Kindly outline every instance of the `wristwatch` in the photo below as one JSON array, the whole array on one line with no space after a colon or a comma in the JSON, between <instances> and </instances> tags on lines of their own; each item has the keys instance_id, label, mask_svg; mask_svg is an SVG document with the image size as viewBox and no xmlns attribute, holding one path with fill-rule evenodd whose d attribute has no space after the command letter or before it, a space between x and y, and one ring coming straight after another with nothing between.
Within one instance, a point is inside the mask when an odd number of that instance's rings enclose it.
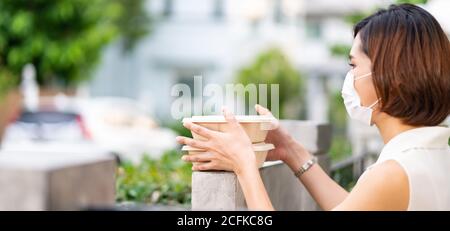
<instances>
[{"instance_id":1,"label":"wristwatch","mask_svg":"<svg viewBox=\"0 0 450 231\"><path fill-rule=\"evenodd\" d=\"M299 177L312 167L316 162L317 164L317 157L314 156L314 157L302 165L299 169L299 170L294 173L294 174L297 178Z\"/></svg>"}]
</instances>

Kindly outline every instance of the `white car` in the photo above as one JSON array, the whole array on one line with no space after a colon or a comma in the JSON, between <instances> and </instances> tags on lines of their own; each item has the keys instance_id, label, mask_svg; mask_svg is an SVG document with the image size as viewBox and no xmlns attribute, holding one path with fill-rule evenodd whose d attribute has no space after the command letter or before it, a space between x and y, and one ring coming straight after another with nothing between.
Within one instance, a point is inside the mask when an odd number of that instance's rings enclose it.
<instances>
[{"instance_id":1,"label":"white car","mask_svg":"<svg viewBox=\"0 0 450 231\"><path fill-rule=\"evenodd\" d=\"M121 159L127 159L138 163L144 154L154 158L160 157L166 150L178 147L175 140L176 135L172 130L159 127L155 121L150 117L150 113L144 109L144 107L131 99L106 97L104 98L94 98L87 101L82 104L82 114L88 128L93 141L102 148L109 150L118 154Z\"/></svg>"},{"instance_id":2,"label":"white car","mask_svg":"<svg viewBox=\"0 0 450 231\"><path fill-rule=\"evenodd\" d=\"M21 117L7 128L2 145L2 150L15 151L25 151L34 150L45 151L70 150L97 149L116 154L121 159L131 160L136 163L140 161L145 154L153 158L159 158L166 150L178 147L175 141L176 134L172 130L159 127L151 117L149 112L136 102L130 99L104 97L80 100L71 98L63 100L65 105L52 108L41 109L35 112L24 112Z\"/></svg>"}]
</instances>

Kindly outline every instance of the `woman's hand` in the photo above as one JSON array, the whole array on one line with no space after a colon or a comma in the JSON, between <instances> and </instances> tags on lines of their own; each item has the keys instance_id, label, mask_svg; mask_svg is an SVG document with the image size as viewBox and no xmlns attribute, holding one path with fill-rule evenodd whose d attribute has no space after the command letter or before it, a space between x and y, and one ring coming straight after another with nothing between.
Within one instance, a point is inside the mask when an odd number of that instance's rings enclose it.
<instances>
[{"instance_id":1,"label":"woman's hand","mask_svg":"<svg viewBox=\"0 0 450 231\"><path fill-rule=\"evenodd\" d=\"M309 160L311 156L300 143L296 142L286 130L286 129L281 126L280 125L278 120L275 120L274 125L275 129L269 131L267 136L265 142L274 144L275 149L269 151L267 158L267 160L271 161L276 160L281 160L287 164L292 168L293 164L292 162L296 160L300 160L300 162L305 162ZM258 114L268 116L273 116L271 112L266 108L259 105L255 105L255 108Z\"/></svg>"},{"instance_id":2,"label":"woman's hand","mask_svg":"<svg viewBox=\"0 0 450 231\"><path fill-rule=\"evenodd\" d=\"M225 119L231 128L229 132L221 132L213 131L192 123L184 123L185 127L204 137L206 137L207 141L202 141L184 137L177 137L177 142L205 150L207 152L193 155L186 155L182 157L184 161L194 162L193 166L193 170L227 170L232 171L236 174L239 181L249 209L252 210L272 210L274 209L263 183L256 165L256 160L251 141L244 130L232 114L228 110L224 109L224 113Z\"/></svg>"},{"instance_id":3,"label":"woman's hand","mask_svg":"<svg viewBox=\"0 0 450 231\"><path fill-rule=\"evenodd\" d=\"M256 103L255 109L258 114L266 116L270 116L274 118L274 121L272 125L273 129L269 131L267 136L265 142L273 144L276 148L269 151L267 158L268 161L280 160L284 161L288 154L286 149L287 141L291 139L289 135L280 125L279 120L276 119L268 109L257 104Z\"/></svg>"},{"instance_id":4,"label":"woman's hand","mask_svg":"<svg viewBox=\"0 0 450 231\"><path fill-rule=\"evenodd\" d=\"M255 156L252 148L252 144L249 138L233 114L224 107L223 111L225 119L231 128L229 132L221 132L210 130L190 122L183 123L185 127L207 139L206 141L196 140L185 137L177 137L177 141L182 144L205 150L207 152L193 155L183 155L182 160L190 162L194 162L192 169L195 170L222 170L233 171L238 175L247 170L255 170L257 169Z\"/></svg>"}]
</instances>

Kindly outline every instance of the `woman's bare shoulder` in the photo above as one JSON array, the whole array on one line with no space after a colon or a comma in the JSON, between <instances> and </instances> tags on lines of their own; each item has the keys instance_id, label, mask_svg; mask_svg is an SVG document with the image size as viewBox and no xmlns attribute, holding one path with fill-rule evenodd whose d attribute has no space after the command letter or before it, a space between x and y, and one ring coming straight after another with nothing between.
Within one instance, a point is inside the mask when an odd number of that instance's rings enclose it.
<instances>
[{"instance_id":1,"label":"woman's bare shoulder","mask_svg":"<svg viewBox=\"0 0 450 231\"><path fill-rule=\"evenodd\" d=\"M334 210L407 210L409 202L409 186L408 177L402 166L396 160L387 160L374 166L363 174L347 198L339 205Z\"/></svg>"}]
</instances>

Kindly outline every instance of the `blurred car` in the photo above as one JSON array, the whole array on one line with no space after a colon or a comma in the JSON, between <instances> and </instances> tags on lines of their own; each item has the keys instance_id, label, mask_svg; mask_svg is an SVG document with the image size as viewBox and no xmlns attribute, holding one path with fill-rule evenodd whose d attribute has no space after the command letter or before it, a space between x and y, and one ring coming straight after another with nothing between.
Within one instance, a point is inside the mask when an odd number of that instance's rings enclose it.
<instances>
[{"instance_id":1,"label":"blurred car","mask_svg":"<svg viewBox=\"0 0 450 231\"><path fill-rule=\"evenodd\" d=\"M53 152L80 151L92 149L98 149L109 153L113 153L121 159L131 160L138 163L144 155L159 158L166 150L178 147L175 141L176 134L170 129L159 127L157 123L151 118L150 113L146 108L133 100L124 98L105 97L81 99L63 97L59 96L45 99L37 111L24 111L17 120L7 127L2 145L2 150L13 151L44 151Z\"/></svg>"},{"instance_id":2,"label":"blurred car","mask_svg":"<svg viewBox=\"0 0 450 231\"><path fill-rule=\"evenodd\" d=\"M87 140L91 140L90 135L84 123L81 115L73 112L61 111L38 111L34 112L26 111L21 114L19 118L7 128L5 135L5 142L27 140L44 142L49 141L74 142Z\"/></svg>"},{"instance_id":3,"label":"blurred car","mask_svg":"<svg viewBox=\"0 0 450 231\"><path fill-rule=\"evenodd\" d=\"M60 95L50 97L45 97L40 99L39 106L36 110L30 111L25 110L11 123L7 126L1 146L1 151L11 153L36 153L41 152L62 154L65 153L78 153L82 154L89 153L110 153L107 149L102 149L92 141L91 136L77 105L73 99Z\"/></svg>"},{"instance_id":4,"label":"blurred car","mask_svg":"<svg viewBox=\"0 0 450 231\"><path fill-rule=\"evenodd\" d=\"M154 158L159 158L166 150L178 147L175 141L176 134L171 129L159 127L156 121L153 120L149 111L145 109L146 107L131 99L115 97L99 97L90 99L82 104L82 114L88 128L93 141L102 148L118 154L121 159L126 159L135 162L139 162L145 154Z\"/></svg>"}]
</instances>

